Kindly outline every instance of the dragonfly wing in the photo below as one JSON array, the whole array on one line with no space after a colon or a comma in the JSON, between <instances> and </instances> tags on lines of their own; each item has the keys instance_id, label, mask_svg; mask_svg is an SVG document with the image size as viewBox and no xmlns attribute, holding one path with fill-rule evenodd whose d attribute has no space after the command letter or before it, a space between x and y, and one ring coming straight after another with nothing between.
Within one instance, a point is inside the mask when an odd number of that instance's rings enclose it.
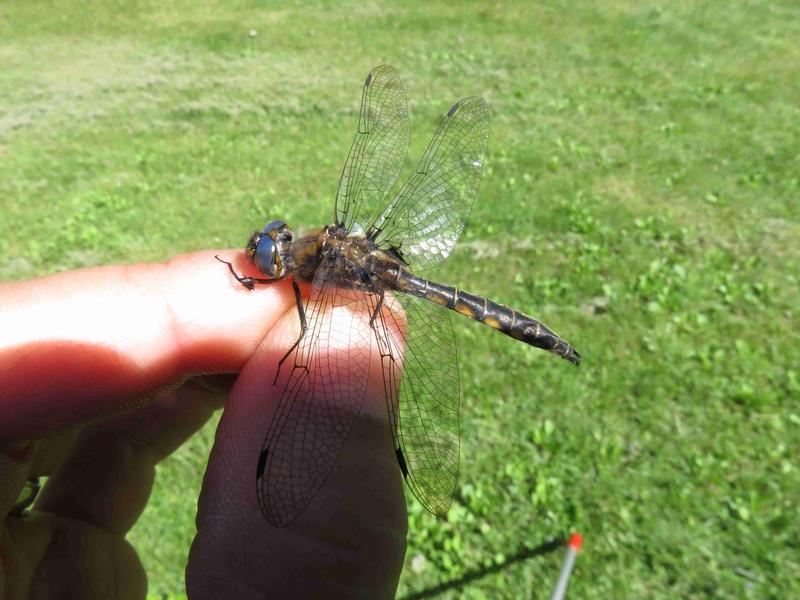
<instances>
[{"instance_id":1,"label":"dragonfly wing","mask_svg":"<svg viewBox=\"0 0 800 600\"><path fill-rule=\"evenodd\" d=\"M338 288L332 280L335 258L326 258L319 267L305 311L306 329L294 351L284 361L278 384L283 386L282 395L262 447L257 466L257 495L262 512L268 521L275 526L285 526L295 519L313 498L333 468L346 438L360 412L366 388L369 367L371 335L365 311L369 301L364 293Z\"/></svg>"},{"instance_id":2,"label":"dragonfly wing","mask_svg":"<svg viewBox=\"0 0 800 600\"><path fill-rule=\"evenodd\" d=\"M388 409L391 421L396 455L404 476L411 490L426 509L438 516L445 516L452 501L458 479L460 438L459 429L460 390L455 339L448 310L425 300L400 294L395 294L405 313L407 328L387 321L398 320L398 308L381 312L374 325L382 362ZM400 339L390 335L389 331L400 331Z\"/></svg>"},{"instance_id":3,"label":"dragonfly wing","mask_svg":"<svg viewBox=\"0 0 800 600\"><path fill-rule=\"evenodd\" d=\"M410 127L405 92L399 76L394 67L383 65L372 70L365 81L357 131L355 135L341 176L336 199L336 224L344 224L347 231L352 231L356 223L366 226L365 220L378 214L388 192L393 185L401 169L407 153L410 133Z\"/></svg>"},{"instance_id":4,"label":"dragonfly wing","mask_svg":"<svg viewBox=\"0 0 800 600\"><path fill-rule=\"evenodd\" d=\"M439 263L451 253L461 235L478 192L488 141L490 125L488 104L483 97L467 97L453 105L429 145L413 174L370 227L370 234L382 248L399 250L405 260L414 270L421 271Z\"/></svg>"}]
</instances>

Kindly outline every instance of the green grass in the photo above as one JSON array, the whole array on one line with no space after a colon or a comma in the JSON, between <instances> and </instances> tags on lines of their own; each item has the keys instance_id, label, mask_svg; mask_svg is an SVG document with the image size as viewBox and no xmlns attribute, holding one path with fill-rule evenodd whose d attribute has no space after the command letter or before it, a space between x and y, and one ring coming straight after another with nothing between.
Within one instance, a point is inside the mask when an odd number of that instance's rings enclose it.
<instances>
[{"instance_id":1,"label":"green grass","mask_svg":"<svg viewBox=\"0 0 800 600\"><path fill-rule=\"evenodd\" d=\"M55 10L44 2L5 2L0 13L0 280L19 279L90 264L158 259L203 247L240 246L250 230L277 216L296 226L329 222L333 194L355 123L362 79L375 64L395 65L405 80L414 130L411 155L418 157L443 112L460 96L483 94L491 102L493 129L483 187L460 247L438 273L439 278L539 316L576 345L585 357L579 370L464 320L456 321L464 393L460 490L447 522L436 521L409 496L409 547L399 595L410 594L495 566L450 596L476 598L547 597L557 573L561 552L515 561L514 554L577 529L587 538L570 587L575 597L698 597L784 598L800 595L800 471L796 460L800 450L800 306L800 8L793 2L627 3L458 4L320 3L304 9L253 2L183 3L93 1ZM181 593L196 500L214 423L160 466L152 503L129 537L143 555L153 594Z\"/></svg>"}]
</instances>

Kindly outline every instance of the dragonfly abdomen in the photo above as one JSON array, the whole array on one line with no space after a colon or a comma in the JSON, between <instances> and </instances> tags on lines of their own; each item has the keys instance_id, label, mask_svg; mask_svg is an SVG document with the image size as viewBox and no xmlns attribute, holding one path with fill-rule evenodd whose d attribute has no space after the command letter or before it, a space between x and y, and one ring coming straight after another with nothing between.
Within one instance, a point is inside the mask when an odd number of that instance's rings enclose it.
<instances>
[{"instance_id":1,"label":"dragonfly abdomen","mask_svg":"<svg viewBox=\"0 0 800 600\"><path fill-rule=\"evenodd\" d=\"M400 274L395 284L400 291L423 298L452 310L535 347L549 351L577 365L580 364L580 354L568 343L539 321L516 310L483 297L463 291L451 286L443 285L405 272Z\"/></svg>"}]
</instances>

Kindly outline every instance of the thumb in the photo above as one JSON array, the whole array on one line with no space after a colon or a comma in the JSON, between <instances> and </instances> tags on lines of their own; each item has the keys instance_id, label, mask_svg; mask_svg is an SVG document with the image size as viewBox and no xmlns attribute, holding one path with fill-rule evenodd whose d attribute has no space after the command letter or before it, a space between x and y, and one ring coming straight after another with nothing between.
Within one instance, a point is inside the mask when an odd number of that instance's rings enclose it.
<instances>
[{"instance_id":1,"label":"thumb","mask_svg":"<svg viewBox=\"0 0 800 600\"><path fill-rule=\"evenodd\" d=\"M192 545L186 572L187 593L193 598L246 597L394 597L405 553L407 523L401 476L393 454L386 407L380 357L375 343L371 343L368 380L363 406L327 479L296 520L285 527L274 527L263 517L257 497L256 468L266 432L275 416L284 385L273 386L278 362L298 335L297 310L289 310L271 330L242 371L232 391L219 425L201 491L196 522L198 531ZM336 373L337 377L364 377L364 364L329 356L325 363L346 364L353 372ZM351 351L344 343L316 349L329 355ZM331 332L348 330L336 321L345 317L331 313ZM368 328L366 321L356 324L353 318L345 325ZM372 340L372 333L367 329L360 338ZM297 422L288 422L285 431L297 426ZM291 357L284 364L283 369L291 369Z\"/></svg>"}]
</instances>

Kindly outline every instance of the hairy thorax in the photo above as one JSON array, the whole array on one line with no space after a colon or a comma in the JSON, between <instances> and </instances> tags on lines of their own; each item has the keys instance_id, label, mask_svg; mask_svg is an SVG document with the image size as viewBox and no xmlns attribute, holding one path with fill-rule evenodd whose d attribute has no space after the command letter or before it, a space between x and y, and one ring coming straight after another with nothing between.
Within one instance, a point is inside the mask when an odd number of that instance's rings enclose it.
<instances>
[{"instance_id":1,"label":"hairy thorax","mask_svg":"<svg viewBox=\"0 0 800 600\"><path fill-rule=\"evenodd\" d=\"M373 290L378 282L382 282L382 287L392 287L397 278L398 273L403 267L402 262L396 257L380 249L362 232L347 234L344 228L331 225L310 232L292 241L289 260L290 270L298 278L305 281L312 281L320 268L326 269L325 280L340 287Z\"/></svg>"}]
</instances>

